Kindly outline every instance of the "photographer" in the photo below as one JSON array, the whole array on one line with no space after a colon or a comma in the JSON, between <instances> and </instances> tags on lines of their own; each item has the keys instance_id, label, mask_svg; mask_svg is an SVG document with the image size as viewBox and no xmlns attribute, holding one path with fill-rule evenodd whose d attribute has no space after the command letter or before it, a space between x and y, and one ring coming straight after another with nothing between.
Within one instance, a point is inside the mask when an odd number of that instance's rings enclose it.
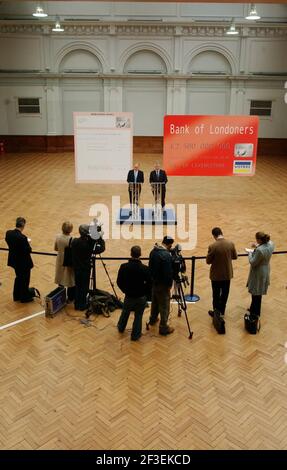
<instances>
[{"instance_id":1,"label":"photographer","mask_svg":"<svg viewBox=\"0 0 287 470\"><path fill-rule=\"evenodd\" d=\"M80 238L74 238L71 243L73 264L75 275L75 309L83 311L87 308L87 296L89 289L90 276L91 266L91 258L95 242L90 236L89 231L89 225L83 224L79 226Z\"/></svg>"},{"instance_id":2,"label":"photographer","mask_svg":"<svg viewBox=\"0 0 287 470\"><path fill-rule=\"evenodd\" d=\"M173 275L172 260L170 252L174 240L169 236L165 236L161 245L155 245L149 256L149 264L152 280L152 300L151 311L149 321L149 325L154 325L158 320L158 316L160 316L159 334L165 336L174 332L174 328L168 325L168 320L170 309L170 292L173 281Z\"/></svg>"},{"instance_id":3,"label":"photographer","mask_svg":"<svg viewBox=\"0 0 287 470\"><path fill-rule=\"evenodd\" d=\"M142 334L142 318L151 286L151 281L148 267L143 264L140 259L141 255L141 249L138 245L131 248L131 257L127 263L122 263L118 272L117 284L125 295L123 309L117 325L119 332L123 333L126 327L131 311L134 311L134 318L131 335L131 340L134 341L138 340Z\"/></svg>"}]
</instances>

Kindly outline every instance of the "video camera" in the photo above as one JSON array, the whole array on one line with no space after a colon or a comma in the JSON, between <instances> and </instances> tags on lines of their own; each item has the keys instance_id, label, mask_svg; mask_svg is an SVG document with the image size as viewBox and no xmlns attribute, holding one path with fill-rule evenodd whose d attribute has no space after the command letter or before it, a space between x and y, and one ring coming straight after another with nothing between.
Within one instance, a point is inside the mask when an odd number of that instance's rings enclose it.
<instances>
[{"instance_id":1,"label":"video camera","mask_svg":"<svg viewBox=\"0 0 287 470\"><path fill-rule=\"evenodd\" d=\"M104 233L102 229L102 224L100 224L96 218L89 224L89 230L88 234L91 240L93 240L94 244L93 251L94 254L100 254L104 252L105 250L105 242L103 238Z\"/></svg>"},{"instance_id":2,"label":"video camera","mask_svg":"<svg viewBox=\"0 0 287 470\"><path fill-rule=\"evenodd\" d=\"M172 261L173 275L173 279L177 282L182 282L185 288L188 284L189 286L188 277L185 275L186 271L186 264L184 259L181 253L182 250L181 245L177 244L171 251Z\"/></svg>"}]
</instances>

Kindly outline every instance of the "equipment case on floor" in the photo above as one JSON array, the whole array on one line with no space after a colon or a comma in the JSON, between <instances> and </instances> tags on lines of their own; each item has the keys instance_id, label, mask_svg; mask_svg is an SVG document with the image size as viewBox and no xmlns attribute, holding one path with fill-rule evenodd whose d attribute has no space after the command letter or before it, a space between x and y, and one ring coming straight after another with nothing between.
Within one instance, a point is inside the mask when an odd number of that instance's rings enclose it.
<instances>
[{"instance_id":1,"label":"equipment case on floor","mask_svg":"<svg viewBox=\"0 0 287 470\"><path fill-rule=\"evenodd\" d=\"M65 287L58 287L49 293L45 298L45 315L48 316L53 316L61 309L66 305L67 301L66 291Z\"/></svg>"}]
</instances>

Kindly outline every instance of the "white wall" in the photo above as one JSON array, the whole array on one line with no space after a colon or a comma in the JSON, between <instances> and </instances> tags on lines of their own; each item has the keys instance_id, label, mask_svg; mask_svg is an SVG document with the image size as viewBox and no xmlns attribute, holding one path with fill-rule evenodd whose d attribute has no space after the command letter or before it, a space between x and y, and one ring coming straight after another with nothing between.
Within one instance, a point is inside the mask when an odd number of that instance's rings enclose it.
<instances>
[{"instance_id":1,"label":"white wall","mask_svg":"<svg viewBox=\"0 0 287 470\"><path fill-rule=\"evenodd\" d=\"M128 79L124 81L123 88L123 111L133 112L134 116L134 135L140 136L143 135L155 136L163 134L163 118L166 113L166 80L142 80Z\"/></svg>"},{"instance_id":2,"label":"white wall","mask_svg":"<svg viewBox=\"0 0 287 470\"><path fill-rule=\"evenodd\" d=\"M47 117L46 94L46 89L44 84L38 84L31 80L31 81L23 83L16 82L0 86L0 98L1 102L0 113L3 117L0 121L0 134L17 135L46 135L47 131ZM40 98L40 114L36 115L27 115L19 114L17 106L19 97L24 98Z\"/></svg>"},{"instance_id":3,"label":"white wall","mask_svg":"<svg viewBox=\"0 0 287 470\"><path fill-rule=\"evenodd\" d=\"M51 16L46 21L30 20L36 2L0 2L0 134L59 135L72 133L72 111L132 111L134 115L135 135L162 135L162 119L165 114L249 114L250 99L272 100L272 118L260 118L260 137L287 137L287 107L284 103L284 83L287 78L287 24L287 5L256 5L263 16L262 21L251 23L243 19L249 6L241 4L176 4L97 2L97 13L92 2L41 2ZM17 97L40 97L41 114L36 116L19 115L17 111ZM65 32L61 34L53 33L51 18L57 14L64 20ZM225 35L231 16L236 18L240 34L234 38ZM104 21L90 21L97 18ZM132 18L140 21L126 21Z\"/></svg>"}]
</instances>

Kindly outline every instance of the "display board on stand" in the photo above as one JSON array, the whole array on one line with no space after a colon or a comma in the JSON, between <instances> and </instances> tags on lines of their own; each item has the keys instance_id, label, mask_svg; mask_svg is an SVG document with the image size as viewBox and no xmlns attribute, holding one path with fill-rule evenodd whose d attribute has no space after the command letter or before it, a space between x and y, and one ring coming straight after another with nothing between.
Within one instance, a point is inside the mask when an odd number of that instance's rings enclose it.
<instances>
[{"instance_id":1,"label":"display board on stand","mask_svg":"<svg viewBox=\"0 0 287 470\"><path fill-rule=\"evenodd\" d=\"M259 120L257 116L201 115L167 115L164 120L164 167L168 175L173 176L251 176L255 174Z\"/></svg>"},{"instance_id":2,"label":"display board on stand","mask_svg":"<svg viewBox=\"0 0 287 470\"><path fill-rule=\"evenodd\" d=\"M132 113L120 113L114 112L108 113L90 112L74 112L74 137L75 159L75 177L76 183L102 183L109 184L126 183L126 177L128 170L132 167L133 147Z\"/></svg>"}]
</instances>

